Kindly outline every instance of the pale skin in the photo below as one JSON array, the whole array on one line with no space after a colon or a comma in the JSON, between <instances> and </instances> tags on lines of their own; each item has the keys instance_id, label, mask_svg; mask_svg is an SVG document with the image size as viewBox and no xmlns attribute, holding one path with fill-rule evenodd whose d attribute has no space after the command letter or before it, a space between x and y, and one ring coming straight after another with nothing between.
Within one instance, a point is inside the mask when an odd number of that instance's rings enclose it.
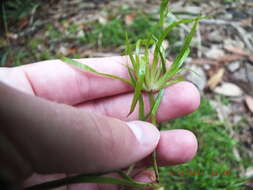
<instances>
[{"instance_id":1,"label":"pale skin","mask_svg":"<svg viewBox=\"0 0 253 190\"><path fill-rule=\"evenodd\" d=\"M26 186L79 173L89 173L109 171L125 168L132 163L138 162L140 166L149 165L149 156L156 147L159 165L172 165L187 162L193 158L197 150L197 140L192 132L185 130L171 130L160 132L149 123L138 121L138 109L128 116L132 95L132 89L126 84L117 80L94 75L73 67L58 60L51 60L13 68L0 68L0 119L1 123L0 134L0 139L10 149L0 147L0 154L6 156L0 157L0 164L8 174L9 179ZM167 88L158 112L158 118L159 122L173 119L191 113L199 106L200 98L198 91L195 86L188 82L181 82ZM129 60L125 57L112 57L108 58L84 59L78 60L101 72L116 75L127 78L128 74L125 65ZM80 184L64 186L58 189L89 190L96 190L101 189L116 190L121 188L111 185ZM145 171L136 176L137 180L148 182L154 180L152 171ZM148 101L146 101L146 107L148 112Z\"/></svg>"}]
</instances>

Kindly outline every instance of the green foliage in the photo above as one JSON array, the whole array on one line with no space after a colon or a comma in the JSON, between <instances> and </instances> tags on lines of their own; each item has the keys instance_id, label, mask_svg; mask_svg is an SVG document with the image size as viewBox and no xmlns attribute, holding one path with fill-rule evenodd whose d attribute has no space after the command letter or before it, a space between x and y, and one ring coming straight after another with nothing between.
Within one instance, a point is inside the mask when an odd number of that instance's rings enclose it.
<instances>
[{"instance_id":1,"label":"green foliage","mask_svg":"<svg viewBox=\"0 0 253 190\"><path fill-rule=\"evenodd\" d=\"M207 100L203 99L200 108L192 114L182 118L174 120L167 125L167 129L187 129L194 132L199 142L199 149L197 155L193 160L185 164L178 166L174 166L170 168L162 168L161 173L163 181L166 185L167 190L209 190L209 189L216 190L242 190L245 179L239 176L240 170L238 166L239 164L233 152L233 149L238 143L227 134L229 134L224 125L218 121L217 116Z\"/></svg>"},{"instance_id":2,"label":"green foliage","mask_svg":"<svg viewBox=\"0 0 253 190\"><path fill-rule=\"evenodd\" d=\"M134 18L133 23L129 25L125 24L123 20L121 18L117 18L110 20L106 23L105 24L95 23L94 29L90 31L86 32L86 37L84 41L83 39L83 42L95 44L101 44L103 48L104 47L117 47L125 43L125 32L128 31L129 38L131 42L135 42L139 39L145 38L147 35L151 35L155 30L156 26L151 20L151 18L143 13L138 13L136 17ZM159 31L158 29L157 32Z\"/></svg>"},{"instance_id":3,"label":"green foliage","mask_svg":"<svg viewBox=\"0 0 253 190\"><path fill-rule=\"evenodd\" d=\"M231 3L237 2L239 0L223 0L223 2L228 4Z\"/></svg>"},{"instance_id":4,"label":"green foliage","mask_svg":"<svg viewBox=\"0 0 253 190\"><path fill-rule=\"evenodd\" d=\"M1 3L2 7L0 8L2 9L0 15L1 21L4 19L11 20L15 22L27 16L35 9L41 5L41 2L37 0L38 1L24 0L6 0ZM5 16L3 15L4 13L5 11ZM4 18L5 17L7 18Z\"/></svg>"}]
</instances>

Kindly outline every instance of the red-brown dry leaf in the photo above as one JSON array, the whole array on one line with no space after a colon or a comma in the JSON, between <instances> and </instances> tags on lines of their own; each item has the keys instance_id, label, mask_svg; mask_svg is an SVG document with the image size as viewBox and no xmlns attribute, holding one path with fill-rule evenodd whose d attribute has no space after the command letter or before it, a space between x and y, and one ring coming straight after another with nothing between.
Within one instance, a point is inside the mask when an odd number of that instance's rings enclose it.
<instances>
[{"instance_id":1,"label":"red-brown dry leaf","mask_svg":"<svg viewBox=\"0 0 253 190\"><path fill-rule=\"evenodd\" d=\"M136 16L136 14L134 13L130 13L132 14L127 14L124 18L124 23L125 21L126 25L131 25L133 23Z\"/></svg>"},{"instance_id":2,"label":"red-brown dry leaf","mask_svg":"<svg viewBox=\"0 0 253 190\"><path fill-rule=\"evenodd\" d=\"M207 85L210 89L214 89L221 81L222 83L222 79L224 75L225 70L223 69L225 68L220 68L208 81Z\"/></svg>"},{"instance_id":3,"label":"red-brown dry leaf","mask_svg":"<svg viewBox=\"0 0 253 190\"><path fill-rule=\"evenodd\" d=\"M225 50L231 53L244 56L247 56L248 54L246 51L239 47L237 47L230 45L225 45L224 48Z\"/></svg>"},{"instance_id":4,"label":"red-brown dry leaf","mask_svg":"<svg viewBox=\"0 0 253 190\"><path fill-rule=\"evenodd\" d=\"M245 102L249 110L253 113L253 97L252 96L246 95L245 98Z\"/></svg>"}]
</instances>

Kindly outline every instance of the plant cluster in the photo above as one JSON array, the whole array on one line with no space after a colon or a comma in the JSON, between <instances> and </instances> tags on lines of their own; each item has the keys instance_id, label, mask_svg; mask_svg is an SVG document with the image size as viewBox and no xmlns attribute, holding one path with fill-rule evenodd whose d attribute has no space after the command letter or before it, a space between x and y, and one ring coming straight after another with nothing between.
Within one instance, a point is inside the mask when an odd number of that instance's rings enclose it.
<instances>
[{"instance_id":1,"label":"plant cluster","mask_svg":"<svg viewBox=\"0 0 253 190\"><path fill-rule=\"evenodd\" d=\"M160 6L160 20L157 24L161 31L159 35L152 34L143 39L138 39L135 44L131 44L126 33L126 55L128 55L131 61L131 64L126 66L128 70L129 79L124 78L104 73L98 72L91 67L66 57L61 58L62 61L71 64L91 73L105 77L107 77L122 81L133 87L134 93L129 113L130 114L135 110L137 103L139 106L139 119L145 121L149 121L156 126L158 125L156 115L164 93L164 88L183 80L183 77L179 75L183 68L183 64L190 52L190 44L198 26L199 21L202 17L198 17L193 19L183 19L178 21L174 21L167 24L166 19L169 11L168 6L169 0L162 0ZM130 166L127 172L121 170L116 172L122 177L120 178L105 177L100 174L86 175L81 175L50 182L38 185L28 188L29 189L34 189L51 188L73 183L83 183L87 182L115 184L128 187L139 188L143 188L150 187L156 189L162 189L159 179L159 172L156 157L156 151L154 151L152 155L153 161L153 166L156 176L156 183L144 183L136 181L130 176L131 171L134 167L134 165ZM174 61L170 64L167 63L165 51L162 44L165 39L175 27L184 23L193 23L192 29L186 37L182 47ZM143 93L148 94L149 100L150 110L148 114L145 114ZM154 47L152 52L150 47ZM149 59L152 55L153 59Z\"/></svg>"}]
</instances>

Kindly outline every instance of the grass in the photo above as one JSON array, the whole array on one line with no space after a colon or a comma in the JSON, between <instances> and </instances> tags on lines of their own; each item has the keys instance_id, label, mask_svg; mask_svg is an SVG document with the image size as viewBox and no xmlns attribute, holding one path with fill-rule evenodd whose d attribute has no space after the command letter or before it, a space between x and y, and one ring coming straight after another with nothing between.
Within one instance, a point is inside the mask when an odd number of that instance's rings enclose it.
<instances>
[{"instance_id":1,"label":"grass","mask_svg":"<svg viewBox=\"0 0 253 190\"><path fill-rule=\"evenodd\" d=\"M166 190L208 190L219 190L223 189L230 190L244 190L245 179L239 176L240 171L239 167L243 162L237 160L233 152L234 147L239 146L238 142L230 137L228 132L223 124L220 123L215 112L206 99L202 99L201 107L191 115L178 119L166 124L167 129L185 129L193 131L197 137L199 144L199 149L195 158L191 161L185 164L168 168L162 168L161 173L163 181L166 185Z\"/></svg>"}]
</instances>

